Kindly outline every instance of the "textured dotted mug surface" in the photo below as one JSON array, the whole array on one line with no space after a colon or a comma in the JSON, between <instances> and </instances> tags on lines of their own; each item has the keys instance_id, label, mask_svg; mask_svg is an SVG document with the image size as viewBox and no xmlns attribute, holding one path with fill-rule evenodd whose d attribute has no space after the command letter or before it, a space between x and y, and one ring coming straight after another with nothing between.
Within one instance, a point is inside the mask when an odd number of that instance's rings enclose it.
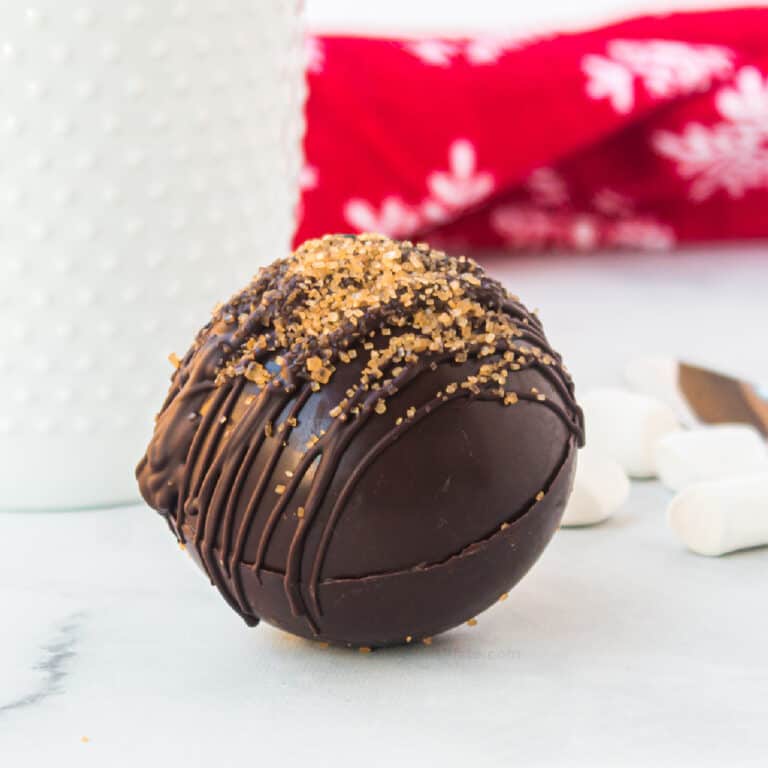
<instances>
[{"instance_id":1,"label":"textured dotted mug surface","mask_svg":"<svg viewBox=\"0 0 768 768\"><path fill-rule=\"evenodd\" d=\"M304 92L300 3L245 0L124 3L42 1L34 5L0 0L0 363L0 509L19 509L107 505L137 499L133 469L151 433L153 416L162 401L170 375L169 352L183 352L215 303L241 287L260 265L288 252L300 163Z\"/></svg>"}]
</instances>

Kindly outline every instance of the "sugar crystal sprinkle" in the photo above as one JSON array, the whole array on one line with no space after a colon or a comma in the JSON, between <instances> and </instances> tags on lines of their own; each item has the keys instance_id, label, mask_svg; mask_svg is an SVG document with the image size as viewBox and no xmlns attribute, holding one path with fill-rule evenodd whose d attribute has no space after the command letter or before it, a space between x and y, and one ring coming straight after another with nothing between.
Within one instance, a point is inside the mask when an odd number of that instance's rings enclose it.
<instances>
[{"instance_id":1,"label":"sugar crystal sprinkle","mask_svg":"<svg viewBox=\"0 0 768 768\"><path fill-rule=\"evenodd\" d=\"M377 415L387 412L387 401L398 389L398 378L419 363L436 371L438 358L460 364L476 359L479 369L468 376L465 370L439 392L438 399L482 394L510 405L519 399L508 387L509 372L532 366L548 366L561 361L547 345L537 321L530 321L523 306L468 256L450 256L439 250L368 233L356 236L331 235L307 241L286 259L278 260L258 273L248 288L217 310L214 324L230 316L243 331L218 369L217 382L241 375L261 387L278 384L287 387L304 378L315 392L330 381L339 367L362 355L362 367L358 383L348 388L344 399L330 406L330 415L343 421L360 413L361 393L375 391L378 397L370 407ZM413 419L417 409L408 407L404 418Z\"/></svg>"},{"instance_id":2,"label":"sugar crystal sprinkle","mask_svg":"<svg viewBox=\"0 0 768 768\"><path fill-rule=\"evenodd\" d=\"M556 507L565 497L577 443L583 441L582 419L570 379L535 317L471 259L376 235L327 236L307 242L289 256L262 269L246 287L218 309L179 361L150 446L137 469L143 496L162 513L233 608L251 624L262 617L279 624L287 609L299 620L289 626L298 634L365 651L394 643L432 644L431 634L475 613L480 600L499 599L498 586L536 557L551 532L544 517L522 530L520 520L536 491L525 487L525 478L542 477L560 456L564 470L541 485ZM477 490L477 505L493 504L499 481L521 486L499 531L479 535L459 493L447 493L446 472L455 465L467 470L465 480ZM409 515L389 516L389 496L374 491L384 485L397 485L432 519L448 526L449 538L437 538ZM422 576L422 570L441 574L444 555L468 574L446 600L437 581ZM417 618L405 625L397 604L425 579ZM357 499L363 500L365 519L348 520ZM379 517L393 530L383 542L377 534ZM408 541L407 561L419 564L404 570L401 541ZM272 580L266 593L259 585L262 571ZM376 549L375 570L364 554ZM238 578L246 565L255 578ZM426 459L413 464L410 457L419 451ZM371 599L377 615L369 622ZM552 430L554 418L566 429ZM508 557L492 554L499 545Z\"/></svg>"}]
</instances>

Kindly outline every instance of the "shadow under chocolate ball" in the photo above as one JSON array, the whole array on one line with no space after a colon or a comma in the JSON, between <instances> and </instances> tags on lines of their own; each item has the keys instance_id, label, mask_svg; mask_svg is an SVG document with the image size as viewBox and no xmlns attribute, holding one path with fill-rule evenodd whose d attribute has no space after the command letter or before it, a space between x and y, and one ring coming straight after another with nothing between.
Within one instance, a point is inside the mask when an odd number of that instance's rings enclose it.
<instances>
[{"instance_id":1,"label":"shadow under chocolate ball","mask_svg":"<svg viewBox=\"0 0 768 768\"><path fill-rule=\"evenodd\" d=\"M161 513L232 607L251 624L261 619L298 635L341 644L376 647L429 637L468 620L506 594L538 558L558 526L572 484L577 444L581 442L581 419L569 378L547 343L538 321L475 264L374 236L313 240L290 259L311 262L362 259L367 269L352 274L364 286L379 278L381 254L396 249L398 262L414 266L396 285L460 282L443 301L416 290L416 309L401 296L369 307L352 331L331 317L327 334L306 334L307 322L272 347L267 340L242 354L248 339L269 338L271 329L299 316L315 294L326 295L323 269L310 280L301 268L291 277L292 260L280 261L219 311L181 362L146 456L137 471L144 498ZM452 303L464 309L478 332L459 339L449 330L453 315L435 325L422 310L441 316ZM341 286L346 307L356 284ZM508 335L494 333L500 317ZM432 338L434 348L424 348L423 338Z\"/></svg>"}]
</instances>

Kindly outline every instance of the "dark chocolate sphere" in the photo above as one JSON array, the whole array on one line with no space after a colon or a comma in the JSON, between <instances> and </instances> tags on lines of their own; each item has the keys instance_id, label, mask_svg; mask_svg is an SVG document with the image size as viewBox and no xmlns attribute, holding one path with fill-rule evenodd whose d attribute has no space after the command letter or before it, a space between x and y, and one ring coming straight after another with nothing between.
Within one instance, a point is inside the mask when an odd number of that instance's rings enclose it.
<instances>
[{"instance_id":1,"label":"dark chocolate sphere","mask_svg":"<svg viewBox=\"0 0 768 768\"><path fill-rule=\"evenodd\" d=\"M244 291L219 308L178 366L152 441L136 472L145 500L160 513L232 607L251 625L262 619L295 634L340 644L374 647L424 639L466 621L502 597L531 568L557 528L572 484L576 449L582 441L582 423L571 380L545 338L539 321L471 260L373 235L309 240L290 257L265 268Z\"/></svg>"}]
</instances>

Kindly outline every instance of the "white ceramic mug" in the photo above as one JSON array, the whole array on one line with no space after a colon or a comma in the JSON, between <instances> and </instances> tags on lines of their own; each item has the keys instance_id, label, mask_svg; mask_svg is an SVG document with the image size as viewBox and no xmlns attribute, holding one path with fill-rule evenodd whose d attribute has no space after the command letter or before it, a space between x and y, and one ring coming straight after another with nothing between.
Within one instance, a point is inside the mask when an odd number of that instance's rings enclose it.
<instances>
[{"instance_id":1,"label":"white ceramic mug","mask_svg":"<svg viewBox=\"0 0 768 768\"><path fill-rule=\"evenodd\" d=\"M182 354L216 302L243 286L258 267L288 252L301 156L304 90L300 2L243 0L104 3L97 0L0 3L0 447L0 509L58 508L116 504L138 498L132 470L144 449L168 385L170 351Z\"/></svg>"}]
</instances>

